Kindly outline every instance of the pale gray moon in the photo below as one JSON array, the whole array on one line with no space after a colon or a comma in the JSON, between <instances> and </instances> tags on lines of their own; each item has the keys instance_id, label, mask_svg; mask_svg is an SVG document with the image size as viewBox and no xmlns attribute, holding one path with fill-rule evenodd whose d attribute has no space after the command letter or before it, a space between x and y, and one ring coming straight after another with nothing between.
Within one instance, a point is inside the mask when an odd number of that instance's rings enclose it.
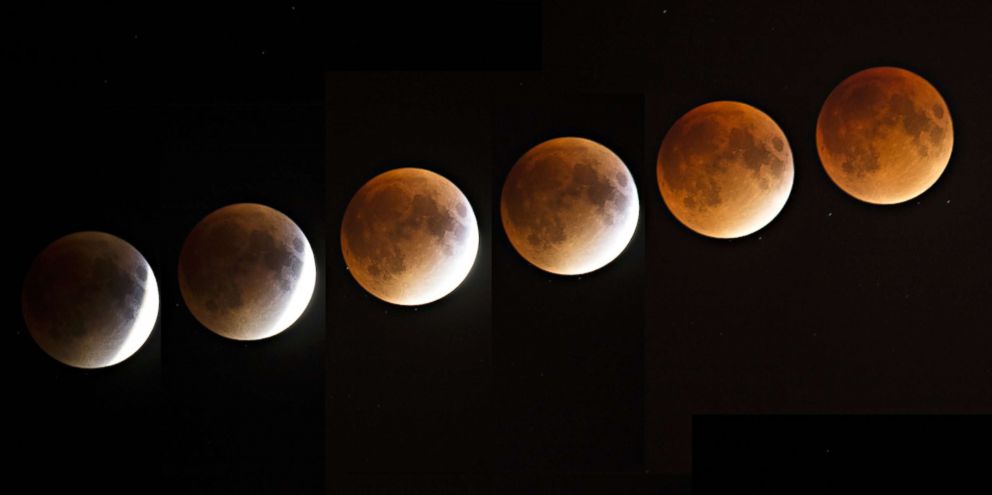
<instances>
[{"instance_id":1,"label":"pale gray moon","mask_svg":"<svg viewBox=\"0 0 992 495\"><path fill-rule=\"evenodd\" d=\"M427 304L446 296L461 284L471 270L478 252L479 234L476 217L466 196L450 181L438 174L421 168L398 168L383 173L371 179L357 191L346 209L341 228L341 244L344 261L355 280L372 295L392 304L411 306Z\"/></svg>"},{"instance_id":2,"label":"pale gray moon","mask_svg":"<svg viewBox=\"0 0 992 495\"><path fill-rule=\"evenodd\" d=\"M110 234L89 231L71 234L57 240L45 248L33 262L25 279L22 294L22 311L30 335L47 354L65 364L79 368L100 368L117 364L134 354L147 340L155 325L158 316L159 302L158 288L152 269L141 254L127 242Z\"/></svg>"},{"instance_id":3,"label":"pale gray moon","mask_svg":"<svg viewBox=\"0 0 992 495\"><path fill-rule=\"evenodd\" d=\"M182 297L194 317L208 329L221 336L236 340L258 340L273 336L287 329L300 317L310 301L316 283L316 266L311 246L301 229L287 216L276 210L260 204L241 203L224 207L209 214L192 229L182 248L179 263L179 281Z\"/></svg>"},{"instance_id":4,"label":"pale gray moon","mask_svg":"<svg viewBox=\"0 0 992 495\"><path fill-rule=\"evenodd\" d=\"M532 148L517 161L506 178L501 197L501 213L503 226L512 245L523 258L540 269L561 275L577 275L591 272L603 267L620 255L634 234L639 216L639 200L633 177L619 157L606 147L587 139L575 137L562 137L543 142Z\"/></svg>"}]
</instances>

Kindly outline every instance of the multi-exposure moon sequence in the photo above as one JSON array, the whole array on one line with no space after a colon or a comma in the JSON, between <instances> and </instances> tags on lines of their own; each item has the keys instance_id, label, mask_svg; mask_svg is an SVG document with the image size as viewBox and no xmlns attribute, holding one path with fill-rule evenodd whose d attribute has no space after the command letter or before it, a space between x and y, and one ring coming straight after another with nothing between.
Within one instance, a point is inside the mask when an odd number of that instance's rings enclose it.
<instances>
[{"instance_id":1,"label":"multi-exposure moon sequence","mask_svg":"<svg viewBox=\"0 0 992 495\"><path fill-rule=\"evenodd\" d=\"M309 303L315 286L316 270L314 255L306 237L298 226L284 214L265 205L242 203L224 207L208 215L195 226L184 243L179 260L179 281L182 296L193 316L208 329L221 336L236 340L257 340L267 338L286 330L299 318Z\"/></svg>"},{"instance_id":2,"label":"multi-exposure moon sequence","mask_svg":"<svg viewBox=\"0 0 992 495\"><path fill-rule=\"evenodd\" d=\"M950 113L946 103L934 87L921 77L909 71L893 67L876 67L859 72L842 81L828 96L819 115L816 127L817 148L824 168L835 184L852 196L867 203L884 204L901 203L922 194L938 180L949 162L954 140Z\"/></svg>"},{"instance_id":3,"label":"multi-exposure moon sequence","mask_svg":"<svg viewBox=\"0 0 992 495\"><path fill-rule=\"evenodd\" d=\"M372 295L393 304L409 306L424 305L442 298L457 288L469 273L476 259L479 243L479 231L474 212L469 201L457 186L439 174L420 168L398 168L383 173L371 179L357 191L349 203L342 221L340 240L345 263L355 280Z\"/></svg>"},{"instance_id":4,"label":"multi-exposure moon sequence","mask_svg":"<svg viewBox=\"0 0 992 495\"><path fill-rule=\"evenodd\" d=\"M734 238L748 235L764 227L775 218L784 206L791 192L794 172L792 151L784 133L770 117L750 105L729 101L716 101L694 108L679 119L666 134L658 154L657 165L657 179L662 198L674 216L687 227L703 235L718 238Z\"/></svg>"},{"instance_id":5,"label":"multi-exposure moon sequence","mask_svg":"<svg viewBox=\"0 0 992 495\"><path fill-rule=\"evenodd\" d=\"M580 137L561 137L538 143L516 161L501 188L500 213L507 239L519 255L535 267L554 274L577 275L599 270L621 255L635 232L640 210L635 180L621 158L602 144ZM448 179L424 168L393 168L369 180L351 198L341 223L340 240L344 260L354 280L371 295L395 305L416 306L438 301L456 289L469 274L478 254L480 238L477 220L469 199ZM675 218L697 234L722 240L747 236L767 226L787 204L796 170L788 137L770 116L750 105L734 101L713 101L689 110L668 129L658 151L655 172L661 199ZM950 112L943 98L929 82L904 68L878 67L860 71L844 79L826 98L815 124L815 141L821 164L832 182L859 201L883 205L903 202L922 194L938 180L948 164L954 140ZM248 202L222 207L202 219L186 237L179 259L178 278L182 300L205 329L232 340L266 339L289 328L306 309L316 284L316 264L308 238L289 217L269 207ZM135 353L151 332L157 317L158 293L151 267L133 247L108 233L81 232L59 239L37 257L23 285L23 313L32 338L53 358L77 368L110 366Z\"/></svg>"},{"instance_id":6,"label":"multi-exposure moon sequence","mask_svg":"<svg viewBox=\"0 0 992 495\"><path fill-rule=\"evenodd\" d=\"M34 261L24 282L22 297L23 315L31 336L46 353L58 361L77 368L100 368L117 364L134 354L147 340L155 325L158 316L159 302L158 287L152 269L141 254L124 240L103 232L78 232L58 239L43 250Z\"/></svg>"},{"instance_id":7,"label":"multi-exposure moon sequence","mask_svg":"<svg viewBox=\"0 0 992 495\"><path fill-rule=\"evenodd\" d=\"M579 275L599 269L620 255L634 234L639 214L639 199L632 175L619 157L607 148L591 140L575 137L564 137L550 140L536 145L520 158L510 172L503 187L500 205L503 226L512 245L522 257L535 266L548 272L565 275Z\"/></svg>"}]
</instances>

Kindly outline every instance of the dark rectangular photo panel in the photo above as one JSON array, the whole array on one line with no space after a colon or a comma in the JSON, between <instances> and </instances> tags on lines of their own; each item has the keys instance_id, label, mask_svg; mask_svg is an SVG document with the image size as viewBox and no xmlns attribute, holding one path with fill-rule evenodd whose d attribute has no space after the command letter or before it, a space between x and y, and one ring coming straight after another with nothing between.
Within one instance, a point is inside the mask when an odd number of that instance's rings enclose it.
<instances>
[{"instance_id":1,"label":"dark rectangular photo panel","mask_svg":"<svg viewBox=\"0 0 992 495\"><path fill-rule=\"evenodd\" d=\"M159 187L163 219L158 233L163 262L163 378L165 393L163 457L165 485L170 492L196 493L226 491L320 493L323 487L324 325L324 223L322 105L172 104L161 109L166 127ZM280 213L255 207L212 218L209 229L192 238L194 227L218 209L240 203L255 203ZM315 288L307 301L308 273L315 275ZM311 266L305 243L309 244L315 266ZM302 305L306 306L296 321L290 321ZM181 272L187 285L181 286L176 274Z\"/></svg>"},{"instance_id":2,"label":"dark rectangular photo panel","mask_svg":"<svg viewBox=\"0 0 992 495\"><path fill-rule=\"evenodd\" d=\"M497 214L493 232L493 319L494 409L497 421L496 452L498 469L513 472L572 473L578 472L619 473L641 472L643 461L643 350L642 346L644 266L644 242L639 195L643 193L643 98L638 94L584 93L549 85L537 77L527 77L498 95L491 129L494 161L491 205ZM522 159L532 147L561 136L584 138L552 142Z\"/></svg>"},{"instance_id":3,"label":"dark rectangular photo panel","mask_svg":"<svg viewBox=\"0 0 992 495\"><path fill-rule=\"evenodd\" d=\"M31 81L38 84L19 93L23 99L8 110L18 126L11 130L10 148L17 164L4 184L12 205L7 251L14 264L9 273L8 325L4 328L7 374L4 399L7 422L4 444L9 454L7 472L14 484L33 491L51 493L106 490L108 470L147 480L151 491L158 486L161 462L162 420L161 328L155 287L150 284L150 274L159 279L172 274L162 266L158 248L159 215L155 155L147 150L157 148L156 125L142 109L127 105L103 104L96 98L71 103L56 97L48 82ZM56 241L81 232L98 232L118 238L111 244L61 240L60 256L38 256ZM122 243L129 244L148 265L121 262L127 250Z\"/></svg>"},{"instance_id":4,"label":"dark rectangular photo panel","mask_svg":"<svg viewBox=\"0 0 992 495\"><path fill-rule=\"evenodd\" d=\"M481 74L427 73L363 73L335 72L327 73L327 151L326 162L328 255L327 398L327 489L332 493L348 493L347 475L383 473L447 473L486 472L491 465L494 419L492 388L491 297L492 168L489 89L495 76ZM363 190L365 185L387 171L410 167L421 169L388 176ZM473 260L469 236L477 224L478 247ZM345 259L341 237L347 233L352 259ZM346 210L352 226L343 231ZM465 199L458 200L454 187Z\"/></svg>"},{"instance_id":5,"label":"dark rectangular photo panel","mask_svg":"<svg viewBox=\"0 0 992 495\"><path fill-rule=\"evenodd\" d=\"M992 172L989 163L990 64L963 47L989 46L988 11L961 4L935 9L913 3L897 10L862 2L842 2L846 5L798 3L760 10L748 5L684 3L673 6L663 51L669 55L660 85L647 93L647 153L656 158L671 126L693 108L718 99L745 102L769 116L783 132L794 157L794 177L791 192L780 212L765 226L735 239L714 239L687 227L654 190L648 205L645 352L647 356L646 435L649 470L687 474L692 468L692 418L693 414L888 413L975 413L992 411L988 350L992 344L992 315L986 302L992 294L989 188ZM879 66L897 66L919 74L941 93L953 121L953 149L946 167L933 185L908 201L890 205L864 203L838 187L824 169L817 145L817 125L824 102L838 84L858 71ZM733 173L729 162L757 151L753 176L740 167L723 192L703 178L686 186L699 211L727 200L733 183L773 178L759 148L774 150L773 138L747 143L748 128L732 118L710 134L737 137L699 142L675 141L671 146L684 150L695 146L701 168L709 162L711 178ZM922 131L933 122L909 118L931 108L895 95L866 95L884 100L876 105L898 132L917 133L920 144L936 136ZM854 147L847 168L895 145L880 134L862 148ZM647 181L658 181L654 164L645 168ZM679 201L675 205L683 215L690 204Z\"/></svg>"},{"instance_id":6,"label":"dark rectangular photo panel","mask_svg":"<svg viewBox=\"0 0 992 495\"><path fill-rule=\"evenodd\" d=\"M855 486L874 491L985 491L989 485L985 472L988 457L978 453L992 440L989 416L916 415L877 415L694 415L693 434L694 487L699 494L736 493L839 493Z\"/></svg>"}]
</instances>

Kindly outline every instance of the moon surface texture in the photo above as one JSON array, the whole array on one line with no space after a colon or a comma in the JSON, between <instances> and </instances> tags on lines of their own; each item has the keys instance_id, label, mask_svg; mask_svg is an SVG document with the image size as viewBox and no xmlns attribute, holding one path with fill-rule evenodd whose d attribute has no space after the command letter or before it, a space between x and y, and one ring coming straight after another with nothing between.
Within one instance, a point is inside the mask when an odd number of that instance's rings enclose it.
<instances>
[{"instance_id":1,"label":"moon surface texture","mask_svg":"<svg viewBox=\"0 0 992 495\"><path fill-rule=\"evenodd\" d=\"M150 266L136 249L120 238L101 232L79 232L62 237L44 249L33 262L25 280L22 295L22 310L30 335L47 354L65 364L79 368L100 368L117 364L134 354L145 342L154 328L158 316L159 296L156 280Z\"/></svg>"},{"instance_id":2,"label":"moon surface texture","mask_svg":"<svg viewBox=\"0 0 992 495\"><path fill-rule=\"evenodd\" d=\"M370 180L357 191L346 209L341 228L341 245L344 259L350 273L363 288L376 297L393 304L411 306L427 304L445 296L459 286L471 270L478 252L479 232L476 218L468 199L452 182L433 172L418 168L398 168L383 173Z\"/></svg>"},{"instance_id":3,"label":"moon surface texture","mask_svg":"<svg viewBox=\"0 0 992 495\"><path fill-rule=\"evenodd\" d=\"M639 200L633 177L619 157L606 147L591 140L575 137L562 137L543 142L527 151L513 166L504 184L501 197L501 215L504 228L511 243L521 256L536 267L555 274L576 275L592 272L610 263L624 250L635 232L639 213Z\"/></svg>"},{"instance_id":4,"label":"moon surface texture","mask_svg":"<svg viewBox=\"0 0 992 495\"><path fill-rule=\"evenodd\" d=\"M865 202L877 204L893 204L903 202L920 195L936 182L948 164L953 146L953 131L950 113L946 104L935 88L922 78L907 70L891 67L877 67L858 72L841 82L827 98L818 117L816 135L818 152L823 166L833 182L850 195Z\"/></svg>"},{"instance_id":5,"label":"moon surface texture","mask_svg":"<svg viewBox=\"0 0 992 495\"><path fill-rule=\"evenodd\" d=\"M179 281L182 297L195 318L210 330L221 336L236 340L257 340L274 336L291 326L305 310L311 298L316 283L316 271L314 255L306 236L292 220L277 210L258 204L242 203L227 206L210 213L193 228L182 247L179 263Z\"/></svg>"},{"instance_id":6,"label":"moon surface texture","mask_svg":"<svg viewBox=\"0 0 992 495\"><path fill-rule=\"evenodd\" d=\"M664 202L675 217L693 231L713 238L737 238L751 234L765 226L777 216L784 206L792 189L794 174L793 154L785 135L771 118L756 108L739 102L717 101L696 107L678 119L665 136L659 151L656 170L659 188Z\"/></svg>"}]
</instances>

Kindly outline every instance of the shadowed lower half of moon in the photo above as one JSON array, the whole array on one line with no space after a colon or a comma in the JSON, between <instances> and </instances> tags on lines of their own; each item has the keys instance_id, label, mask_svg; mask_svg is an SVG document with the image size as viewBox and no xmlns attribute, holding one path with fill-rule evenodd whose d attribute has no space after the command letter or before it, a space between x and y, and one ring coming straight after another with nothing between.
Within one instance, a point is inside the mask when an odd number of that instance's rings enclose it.
<instances>
[{"instance_id":1,"label":"shadowed lower half of moon","mask_svg":"<svg viewBox=\"0 0 992 495\"><path fill-rule=\"evenodd\" d=\"M785 205L792 188L794 173L792 152L785 135L772 119L758 109L739 102L719 101L699 106L682 116L667 133L659 151L656 170L659 188L665 204L677 219L692 230L713 238L734 238L748 235L764 227L775 218Z\"/></svg>"},{"instance_id":2,"label":"shadowed lower half of moon","mask_svg":"<svg viewBox=\"0 0 992 495\"><path fill-rule=\"evenodd\" d=\"M293 221L280 212L264 205L243 203L227 206L212 213L199 222L189 234L182 248L179 265L179 281L183 299L195 318L211 331L228 338L238 340L257 340L273 336L285 330L299 318L309 303L315 286L316 270L313 252L305 235Z\"/></svg>"},{"instance_id":3,"label":"shadowed lower half of moon","mask_svg":"<svg viewBox=\"0 0 992 495\"><path fill-rule=\"evenodd\" d=\"M390 303L409 306L426 304L444 297L460 285L472 268L478 251L479 235L476 217L465 195L452 183L440 175L421 168L397 168L376 176L360 188L349 203L342 221L341 236L342 253L348 269L357 282L372 295Z\"/></svg>"},{"instance_id":4,"label":"shadowed lower half of moon","mask_svg":"<svg viewBox=\"0 0 992 495\"><path fill-rule=\"evenodd\" d=\"M842 81L829 95L820 112L817 124L817 146L821 163L833 182L850 195L862 201L878 204L891 204L903 202L922 194L936 182L948 164L953 146L953 129L948 107L938 92L925 80L910 71L892 67L876 67L859 72Z\"/></svg>"},{"instance_id":5,"label":"shadowed lower half of moon","mask_svg":"<svg viewBox=\"0 0 992 495\"><path fill-rule=\"evenodd\" d=\"M533 265L548 272L565 275L585 274L603 267L620 255L634 234L639 214L639 200L633 177L619 157L607 148L591 140L574 137L564 137L550 140L533 147L518 160L508 175L501 194L501 215L504 228L511 243L520 255Z\"/></svg>"},{"instance_id":6,"label":"shadowed lower half of moon","mask_svg":"<svg viewBox=\"0 0 992 495\"><path fill-rule=\"evenodd\" d=\"M60 238L40 253L33 263L25 280L22 295L22 310L30 334L45 352L60 362L79 368L99 368L114 365L133 355L145 342L154 328L158 315L159 299L157 283L151 268L139 252L128 243L114 236L99 232L79 232Z\"/></svg>"}]
</instances>

